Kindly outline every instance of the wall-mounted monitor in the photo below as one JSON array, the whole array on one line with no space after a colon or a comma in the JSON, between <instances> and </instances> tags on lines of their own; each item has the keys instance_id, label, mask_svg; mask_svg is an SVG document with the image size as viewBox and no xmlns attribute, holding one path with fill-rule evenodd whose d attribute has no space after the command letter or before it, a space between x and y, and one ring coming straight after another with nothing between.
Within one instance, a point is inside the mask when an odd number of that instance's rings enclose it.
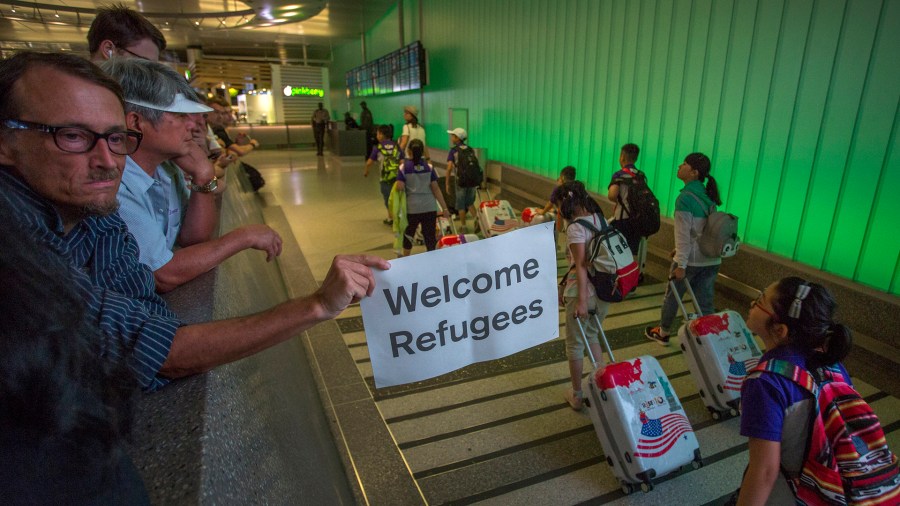
<instances>
[{"instance_id":1,"label":"wall-mounted monitor","mask_svg":"<svg viewBox=\"0 0 900 506\"><path fill-rule=\"evenodd\" d=\"M404 47L346 72L346 84L349 97L362 97L400 92L405 91L419 89L427 84L427 62L426 53L420 41L416 41Z\"/></svg>"}]
</instances>

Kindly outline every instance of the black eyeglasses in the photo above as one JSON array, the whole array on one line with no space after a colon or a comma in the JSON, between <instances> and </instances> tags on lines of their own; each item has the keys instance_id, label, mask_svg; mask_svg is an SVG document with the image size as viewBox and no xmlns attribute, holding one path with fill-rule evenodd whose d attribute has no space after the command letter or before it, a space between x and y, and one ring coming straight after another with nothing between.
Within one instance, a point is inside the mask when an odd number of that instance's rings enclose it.
<instances>
[{"instance_id":1,"label":"black eyeglasses","mask_svg":"<svg viewBox=\"0 0 900 506\"><path fill-rule=\"evenodd\" d=\"M120 50L125 52L129 54L134 57L144 60L148 61L152 61L150 59L138 54L131 51L126 48L122 47L116 47L117 50Z\"/></svg>"},{"instance_id":2,"label":"black eyeglasses","mask_svg":"<svg viewBox=\"0 0 900 506\"><path fill-rule=\"evenodd\" d=\"M51 134L57 147L64 152L73 153L85 153L91 151L100 139L104 139L110 151L115 154L122 155L131 155L138 149L142 139L142 133L130 130L100 134L84 128L71 126L53 126L18 120L2 120L2 126L9 129L20 130L34 130Z\"/></svg>"}]
</instances>

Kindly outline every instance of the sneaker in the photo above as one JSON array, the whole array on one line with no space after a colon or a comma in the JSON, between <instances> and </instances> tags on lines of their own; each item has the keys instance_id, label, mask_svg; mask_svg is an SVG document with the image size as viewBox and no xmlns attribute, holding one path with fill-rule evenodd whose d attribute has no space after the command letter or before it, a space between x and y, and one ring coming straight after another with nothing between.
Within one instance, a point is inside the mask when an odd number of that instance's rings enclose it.
<instances>
[{"instance_id":1,"label":"sneaker","mask_svg":"<svg viewBox=\"0 0 900 506\"><path fill-rule=\"evenodd\" d=\"M656 326L654 327L646 327L645 332L645 337L663 346L667 346L669 343L669 336L663 336L661 333L661 326Z\"/></svg>"},{"instance_id":2,"label":"sneaker","mask_svg":"<svg viewBox=\"0 0 900 506\"><path fill-rule=\"evenodd\" d=\"M581 411L583 407L583 391L579 390L575 392L573 388L568 388L565 393L564 396L566 400L572 409L576 411Z\"/></svg>"}]
</instances>

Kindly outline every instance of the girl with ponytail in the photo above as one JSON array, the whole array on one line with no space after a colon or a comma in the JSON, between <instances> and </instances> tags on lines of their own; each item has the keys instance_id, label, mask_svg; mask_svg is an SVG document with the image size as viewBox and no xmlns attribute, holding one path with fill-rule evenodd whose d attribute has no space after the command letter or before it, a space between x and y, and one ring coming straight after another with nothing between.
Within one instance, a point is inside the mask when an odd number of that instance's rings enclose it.
<instances>
[{"instance_id":1,"label":"girl with ponytail","mask_svg":"<svg viewBox=\"0 0 900 506\"><path fill-rule=\"evenodd\" d=\"M566 353L569 365L571 385L563 395L572 409L579 411L583 408L582 375L586 339L593 355L602 365L602 350L598 338L600 330L589 313L595 313L602 322L609 311L610 303L599 299L595 289L588 277L587 267L590 262L588 246L595 233L583 224L582 220L601 231L606 225L601 209L580 181L567 181L556 187L551 195L551 203L557 207L561 219L568 223L566 230L567 257L569 268L560 285L559 302L565 307L566 323ZM581 320L585 332L584 339L578 336L576 319Z\"/></svg>"},{"instance_id":2,"label":"girl with ponytail","mask_svg":"<svg viewBox=\"0 0 900 506\"><path fill-rule=\"evenodd\" d=\"M749 438L750 461L741 486L738 504L794 504L794 495L785 479L778 479L783 470L786 478L794 478L800 473L806 454L806 447L811 431L810 422L816 401L808 391L782 375L753 372L746 378L741 391L742 412L741 434ZM836 365L849 383L849 375L840 363L851 349L850 329L832 320L837 305L834 298L823 286L795 277L787 277L767 287L751 305L747 320L747 327L763 339L767 350L759 361L783 360L810 371L823 367Z\"/></svg>"},{"instance_id":3,"label":"girl with ponytail","mask_svg":"<svg viewBox=\"0 0 900 506\"><path fill-rule=\"evenodd\" d=\"M707 257L700 250L698 240L705 226L709 214L721 203L717 183L710 173L711 169L710 159L702 153L692 153L687 156L682 164L678 168L677 177L686 184L676 199L674 217L675 249L672 253L673 261L671 276L676 280L686 279L690 283L703 314L713 314L714 283L721 261L721 257ZM667 289L662 307L660 325L645 328L645 337L662 345L667 345L669 340L669 331L678 310L676 296L680 298L685 290L684 286L676 283L677 294Z\"/></svg>"}]
</instances>

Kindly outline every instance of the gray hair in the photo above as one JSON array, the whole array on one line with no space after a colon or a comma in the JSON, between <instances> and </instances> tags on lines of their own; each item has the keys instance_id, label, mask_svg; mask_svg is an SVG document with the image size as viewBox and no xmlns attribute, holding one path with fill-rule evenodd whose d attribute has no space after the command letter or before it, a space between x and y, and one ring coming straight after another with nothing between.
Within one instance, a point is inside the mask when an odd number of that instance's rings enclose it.
<instances>
[{"instance_id":1,"label":"gray hair","mask_svg":"<svg viewBox=\"0 0 900 506\"><path fill-rule=\"evenodd\" d=\"M120 58L116 57L105 61L100 66L102 70L115 80L119 82L123 89L125 102L125 112L135 112L155 126L160 120L164 111L153 109L130 103L127 100L136 100L164 107L172 103L177 92L192 100L196 95L195 91L180 74L167 65L157 62L135 58Z\"/></svg>"}]
</instances>

